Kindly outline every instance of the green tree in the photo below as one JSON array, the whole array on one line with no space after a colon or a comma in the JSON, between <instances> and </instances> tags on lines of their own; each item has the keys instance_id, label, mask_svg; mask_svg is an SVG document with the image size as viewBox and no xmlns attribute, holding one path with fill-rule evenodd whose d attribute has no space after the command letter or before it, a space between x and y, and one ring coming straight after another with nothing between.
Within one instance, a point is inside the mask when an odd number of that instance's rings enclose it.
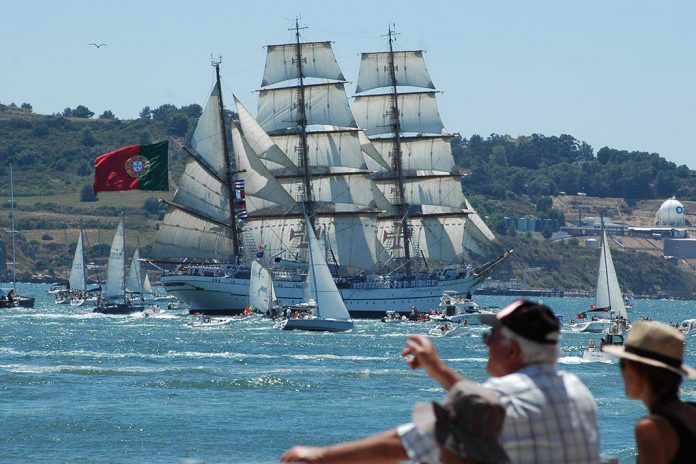
<instances>
[{"instance_id":1,"label":"green tree","mask_svg":"<svg viewBox=\"0 0 696 464\"><path fill-rule=\"evenodd\" d=\"M139 115L140 119L147 119L147 120L151 119L152 115L152 111L150 107L146 106L140 111Z\"/></svg>"},{"instance_id":2,"label":"green tree","mask_svg":"<svg viewBox=\"0 0 696 464\"><path fill-rule=\"evenodd\" d=\"M111 120L116 119L115 115L109 110L105 110L98 118L101 119L107 119Z\"/></svg>"},{"instance_id":3,"label":"green tree","mask_svg":"<svg viewBox=\"0 0 696 464\"><path fill-rule=\"evenodd\" d=\"M21 106L21 108L31 113L33 109L32 105L28 103L22 103Z\"/></svg>"},{"instance_id":4,"label":"green tree","mask_svg":"<svg viewBox=\"0 0 696 464\"><path fill-rule=\"evenodd\" d=\"M94 192L93 186L91 185L86 185L81 189L80 200L82 202L93 202L98 201L98 199Z\"/></svg>"},{"instance_id":5,"label":"green tree","mask_svg":"<svg viewBox=\"0 0 696 464\"><path fill-rule=\"evenodd\" d=\"M88 119L94 116L94 112L91 111L86 107L82 105L78 105L72 112L71 116L73 117L80 118L84 118Z\"/></svg>"}]
</instances>

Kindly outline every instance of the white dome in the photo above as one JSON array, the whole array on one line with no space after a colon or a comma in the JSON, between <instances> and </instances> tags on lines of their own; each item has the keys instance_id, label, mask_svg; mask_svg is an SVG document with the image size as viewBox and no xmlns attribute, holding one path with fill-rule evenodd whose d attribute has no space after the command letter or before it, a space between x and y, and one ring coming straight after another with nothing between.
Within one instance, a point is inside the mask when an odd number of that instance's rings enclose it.
<instances>
[{"instance_id":1,"label":"white dome","mask_svg":"<svg viewBox=\"0 0 696 464\"><path fill-rule=\"evenodd\" d=\"M657 213L655 219L655 226L685 226L685 214L683 205L673 197L671 199L667 200L662 204Z\"/></svg>"}]
</instances>

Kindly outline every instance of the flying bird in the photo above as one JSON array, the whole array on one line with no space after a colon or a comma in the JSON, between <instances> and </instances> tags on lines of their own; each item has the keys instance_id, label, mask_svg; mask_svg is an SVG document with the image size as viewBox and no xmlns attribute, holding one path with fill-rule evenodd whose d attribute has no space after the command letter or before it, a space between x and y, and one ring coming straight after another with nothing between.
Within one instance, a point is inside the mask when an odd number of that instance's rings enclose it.
<instances>
[{"instance_id":1,"label":"flying bird","mask_svg":"<svg viewBox=\"0 0 696 464\"><path fill-rule=\"evenodd\" d=\"M98 44L94 43L90 43L89 45L92 45L96 47L96 48L100 48L100 47L108 45L106 43L102 43Z\"/></svg>"}]
</instances>

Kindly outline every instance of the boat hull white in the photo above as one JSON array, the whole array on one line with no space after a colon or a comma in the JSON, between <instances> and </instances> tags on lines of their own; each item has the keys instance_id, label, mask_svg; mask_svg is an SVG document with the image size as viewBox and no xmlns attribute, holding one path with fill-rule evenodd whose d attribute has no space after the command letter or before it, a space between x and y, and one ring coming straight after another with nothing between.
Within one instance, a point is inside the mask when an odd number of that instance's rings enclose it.
<instances>
[{"instance_id":1,"label":"boat hull white","mask_svg":"<svg viewBox=\"0 0 696 464\"><path fill-rule=\"evenodd\" d=\"M583 356L583 360L590 362L594 362L613 363L611 364L617 363L619 358L615 356L612 356L606 353L596 349L589 349L589 348L584 351Z\"/></svg>"},{"instance_id":2,"label":"boat hull white","mask_svg":"<svg viewBox=\"0 0 696 464\"><path fill-rule=\"evenodd\" d=\"M411 306L425 309L438 307L443 290L453 289L461 293L466 293L479 283L479 277L473 275L458 279L437 281L435 285L403 288L341 288L340 292L351 317L381 319L389 309L408 316ZM241 313L247 305L248 297L249 279L219 276L181 275L162 276L161 281L167 292L190 305L191 312L199 312L212 315L228 315ZM273 281L279 305L295 305L302 302L303 290L303 282Z\"/></svg>"},{"instance_id":3,"label":"boat hull white","mask_svg":"<svg viewBox=\"0 0 696 464\"><path fill-rule=\"evenodd\" d=\"M606 319L600 319L598 320L572 324L571 329L576 332L601 333L609 329L614 325L614 321Z\"/></svg>"}]
</instances>

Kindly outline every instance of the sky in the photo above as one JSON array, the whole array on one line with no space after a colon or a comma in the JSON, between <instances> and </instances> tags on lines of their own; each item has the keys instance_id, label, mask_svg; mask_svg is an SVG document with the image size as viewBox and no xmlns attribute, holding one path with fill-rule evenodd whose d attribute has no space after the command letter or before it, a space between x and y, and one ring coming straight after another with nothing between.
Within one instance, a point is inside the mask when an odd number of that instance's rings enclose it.
<instances>
[{"instance_id":1,"label":"sky","mask_svg":"<svg viewBox=\"0 0 696 464\"><path fill-rule=\"evenodd\" d=\"M603 147L659 153L668 160L696 169L694 138L696 127L696 8L695 1L591 0L501 0L357 1L117 0L0 0L0 103L30 103L37 114L53 114L83 104L98 115L108 109L121 119L135 119L145 106L204 104L215 80L210 55L222 56L223 95L229 108L233 92L254 114L265 60L265 45L292 42L295 17L300 17L303 41L331 40L352 96L357 80L361 52L385 50L388 24L396 25L396 50L423 49L432 79L439 91L439 110L446 128L467 138L476 133L484 138L493 133L516 136L537 133L552 137L567 133L599 150ZM107 43L98 49L89 43Z\"/></svg>"}]
</instances>

